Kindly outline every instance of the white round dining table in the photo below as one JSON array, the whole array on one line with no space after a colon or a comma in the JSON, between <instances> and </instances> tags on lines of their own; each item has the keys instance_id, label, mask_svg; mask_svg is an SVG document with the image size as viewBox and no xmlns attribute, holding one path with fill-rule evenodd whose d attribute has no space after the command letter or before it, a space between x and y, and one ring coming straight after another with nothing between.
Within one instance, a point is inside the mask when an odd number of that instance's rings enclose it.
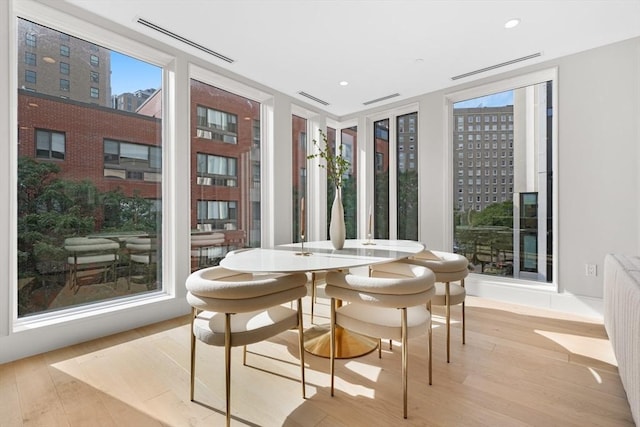
<instances>
[{"instance_id":1,"label":"white round dining table","mask_svg":"<svg viewBox=\"0 0 640 427\"><path fill-rule=\"evenodd\" d=\"M387 262L409 257L424 250L424 245L416 241L402 240L389 240L379 239L371 240L347 239L343 248L338 250L334 249L330 241L316 241L304 243L304 250L300 243L280 245L270 248L257 248L240 251L221 260L220 265L230 270L251 273L279 273L310 272L322 270L336 270Z\"/></svg>"},{"instance_id":2,"label":"white round dining table","mask_svg":"<svg viewBox=\"0 0 640 427\"><path fill-rule=\"evenodd\" d=\"M424 245L416 241L400 240L386 240L382 239L366 240L349 239L345 241L344 247L338 250L334 249L330 241L318 241L281 245L271 248L258 248L237 251L221 260L220 265L230 270L249 273L281 273L310 272L326 270L340 270L405 259L424 250ZM339 327L336 331L336 358L352 358L368 354L378 346L380 340L354 333ZM304 347L311 354L328 358L330 354L330 325L315 325L304 332ZM340 305L341 301L335 303Z\"/></svg>"}]
</instances>

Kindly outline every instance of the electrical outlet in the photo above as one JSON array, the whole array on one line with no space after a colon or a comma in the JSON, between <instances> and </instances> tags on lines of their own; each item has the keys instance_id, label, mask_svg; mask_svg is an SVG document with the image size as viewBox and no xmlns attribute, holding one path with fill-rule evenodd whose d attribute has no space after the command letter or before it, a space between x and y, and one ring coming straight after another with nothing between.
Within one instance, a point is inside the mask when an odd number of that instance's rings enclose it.
<instances>
[{"instance_id":1,"label":"electrical outlet","mask_svg":"<svg viewBox=\"0 0 640 427\"><path fill-rule=\"evenodd\" d=\"M594 277L597 276L597 264L591 264L587 263L586 265L585 263L585 275L590 277Z\"/></svg>"}]
</instances>

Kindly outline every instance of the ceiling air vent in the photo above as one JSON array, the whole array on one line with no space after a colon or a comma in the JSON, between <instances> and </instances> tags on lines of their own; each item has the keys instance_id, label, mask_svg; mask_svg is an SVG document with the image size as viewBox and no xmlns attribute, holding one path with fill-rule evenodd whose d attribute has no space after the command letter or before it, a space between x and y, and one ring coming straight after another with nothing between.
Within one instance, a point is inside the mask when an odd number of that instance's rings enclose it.
<instances>
[{"instance_id":1,"label":"ceiling air vent","mask_svg":"<svg viewBox=\"0 0 640 427\"><path fill-rule=\"evenodd\" d=\"M502 67L514 64L520 62L542 56L540 52L529 55L508 61L473 71L451 77L451 80L456 80L471 76Z\"/></svg>"},{"instance_id":2,"label":"ceiling air vent","mask_svg":"<svg viewBox=\"0 0 640 427\"><path fill-rule=\"evenodd\" d=\"M148 21L141 18L137 20L138 23L168 36L174 39L193 47L229 63L235 62L234 60L228 57L181 36Z\"/></svg>"},{"instance_id":3,"label":"ceiling air vent","mask_svg":"<svg viewBox=\"0 0 640 427\"><path fill-rule=\"evenodd\" d=\"M393 93L395 94L388 95L383 97L368 101L364 102L363 105L368 105L372 104L386 100L396 97L400 95L399 93Z\"/></svg>"},{"instance_id":4,"label":"ceiling air vent","mask_svg":"<svg viewBox=\"0 0 640 427\"><path fill-rule=\"evenodd\" d=\"M311 95L303 91L299 91L298 94L303 96L314 101L319 103L325 106L329 105L329 103L325 101Z\"/></svg>"}]
</instances>

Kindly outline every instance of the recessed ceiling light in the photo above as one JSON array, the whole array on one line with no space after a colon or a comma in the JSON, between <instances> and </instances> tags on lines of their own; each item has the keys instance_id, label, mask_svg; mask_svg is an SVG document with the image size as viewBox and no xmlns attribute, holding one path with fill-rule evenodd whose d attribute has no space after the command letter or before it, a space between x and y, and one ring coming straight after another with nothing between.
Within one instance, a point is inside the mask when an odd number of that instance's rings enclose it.
<instances>
[{"instance_id":1,"label":"recessed ceiling light","mask_svg":"<svg viewBox=\"0 0 640 427\"><path fill-rule=\"evenodd\" d=\"M508 20L504 25L504 27L508 29L516 27L520 22L520 19L516 18L515 18Z\"/></svg>"},{"instance_id":2,"label":"recessed ceiling light","mask_svg":"<svg viewBox=\"0 0 640 427\"><path fill-rule=\"evenodd\" d=\"M342 86L347 86L349 83L346 81L341 81L339 84Z\"/></svg>"}]
</instances>

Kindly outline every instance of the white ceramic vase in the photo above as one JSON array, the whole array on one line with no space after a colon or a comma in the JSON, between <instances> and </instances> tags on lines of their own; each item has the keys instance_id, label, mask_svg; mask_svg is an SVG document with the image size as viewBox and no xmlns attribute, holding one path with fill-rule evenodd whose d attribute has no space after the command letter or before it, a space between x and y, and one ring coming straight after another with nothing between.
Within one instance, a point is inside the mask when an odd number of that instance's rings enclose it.
<instances>
[{"instance_id":1,"label":"white ceramic vase","mask_svg":"<svg viewBox=\"0 0 640 427\"><path fill-rule=\"evenodd\" d=\"M344 210L339 189L337 188L331 211L331 217L329 229L329 235L333 247L338 250L344 247L346 232L344 218Z\"/></svg>"}]
</instances>

